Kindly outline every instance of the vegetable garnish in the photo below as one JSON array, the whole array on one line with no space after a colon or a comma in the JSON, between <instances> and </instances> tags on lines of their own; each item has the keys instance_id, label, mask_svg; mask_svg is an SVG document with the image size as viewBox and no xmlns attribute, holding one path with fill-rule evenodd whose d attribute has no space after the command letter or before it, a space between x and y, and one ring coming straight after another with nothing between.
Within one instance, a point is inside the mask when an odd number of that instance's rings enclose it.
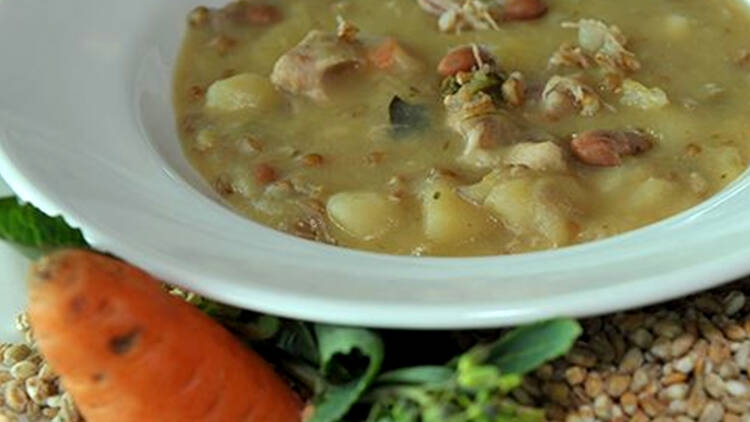
<instances>
[{"instance_id":1,"label":"vegetable garnish","mask_svg":"<svg viewBox=\"0 0 750 422\"><path fill-rule=\"evenodd\" d=\"M31 204L23 204L15 197L0 198L0 239L8 241L22 248L27 252L39 254L59 247L86 247L87 244L80 231L71 227L60 217L51 217L45 214Z\"/></svg>"},{"instance_id":2,"label":"vegetable garnish","mask_svg":"<svg viewBox=\"0 0 750 422\"><path fill-rule=\"evenodd\" d=\"M116 422L121 420L200 421L408 422L543 421L543 411L518 405L508 395L528 372L568 351L582 330L576 321L565 319L547 321L506 332L468 332L430 333L383 331L294 321L234 308L167 285L122 261L81 250L61 250L39 260L31 271L29 316L40 351L61 376L64 386L89 422ZM31 207L7 198L3 212L25 217L3 220L2 236L42 253L75 241L85 246L81 233ZM191 382L197 383L194 389L183 388Z\"/></svg>"}]
</instances>

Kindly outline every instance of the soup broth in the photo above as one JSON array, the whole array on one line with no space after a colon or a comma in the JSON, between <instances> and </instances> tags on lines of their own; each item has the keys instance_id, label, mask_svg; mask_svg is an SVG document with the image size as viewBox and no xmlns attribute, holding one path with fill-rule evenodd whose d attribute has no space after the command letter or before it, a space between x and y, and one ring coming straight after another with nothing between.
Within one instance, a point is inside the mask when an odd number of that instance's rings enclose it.
<instances>
[{"instance_id":1,"label":"soup broth","mask_svg":"<svg viewBox=\"0 0 750 422\"><path fill-rule=\"evenodd\" d=\"M196 8L191 14L175 77L175 107L185 154L202 176L234 210L258 222L304 238L354 248L394 254L453 256L499 255L555 248L611 236L661 220L707 200L746 169L750 131L750 25L745 4L735 0L578 0L461 2L449 0L268 0L234 2L221 9Z\"/></svg>"}]
</instances>

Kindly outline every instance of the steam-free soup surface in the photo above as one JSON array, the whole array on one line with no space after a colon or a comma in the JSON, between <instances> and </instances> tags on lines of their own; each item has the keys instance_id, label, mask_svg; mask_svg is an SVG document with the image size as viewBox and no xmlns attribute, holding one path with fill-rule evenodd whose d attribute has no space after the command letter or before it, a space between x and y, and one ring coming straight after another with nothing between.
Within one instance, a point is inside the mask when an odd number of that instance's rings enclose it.
<instances>
[{"instance_id":1,"label":"steam-free soup surface","mask_svg":"<svg viewBox=\"0 0 750 422\"><path fill-rule=\"evenodd\" d=\"M397 254L464 256L506 254L560 247L615 235L666 218L706 200L741 174L746 168L750 130L750 22L743 2L726 0L572 0L477 2L464 7L451 0L271 0L232 3L221 9L198 8L191 13L174 84L179 131L189 160L226 204L253 220L298 236L347 247Z\"/></svg>"}]
</instances>

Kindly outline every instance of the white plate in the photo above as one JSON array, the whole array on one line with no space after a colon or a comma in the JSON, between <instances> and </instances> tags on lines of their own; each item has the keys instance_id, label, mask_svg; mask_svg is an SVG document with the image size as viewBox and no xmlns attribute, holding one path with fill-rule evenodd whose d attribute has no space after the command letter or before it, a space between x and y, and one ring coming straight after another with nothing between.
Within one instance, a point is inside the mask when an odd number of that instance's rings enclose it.
<instances>
[{"instance_id":1,"label":"white plate","mask_svg":"<svg viewBox=\"0 0 750 422\"><path fill-rule=\"evenodd\" d=\"M300 240L245 220L218 203L183 158L175 135L170 99L171 70L183 28L183 17L199 0L154 1L150 0L107 1L97 0L0 0L0 51L4 52L0 75L0 165L5 179L21 196L51 213L62 213L73 223L82 226L87 238L97 246L117 254L162 277L212 297L244 307L306 319L374 326L409 327L476 327L518 323L544 317L601 313L661 300L712 286L750 272L750 179L745 177L705 204L659 224L611 239L561 250L510 257L443 259L386 256L341 249Z\"/></svg>"}]
</instances>

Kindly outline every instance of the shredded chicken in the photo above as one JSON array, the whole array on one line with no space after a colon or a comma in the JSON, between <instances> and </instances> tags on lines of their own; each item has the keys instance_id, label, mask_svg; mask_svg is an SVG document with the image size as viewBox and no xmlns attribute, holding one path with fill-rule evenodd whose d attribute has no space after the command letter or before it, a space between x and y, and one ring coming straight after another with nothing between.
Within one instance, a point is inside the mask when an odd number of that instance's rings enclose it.
<instances>
[{"instance_id":1,"label":"shredded chicken","mask_svg":"<svg viewBox=\"0 0 750 422\"><path fill-rule=\"evenodd\" d=\"M550 141L544 142L522 142L511 147L507 152L503 161L507 164L526 167L533 170L540 171L557 171L562 172L567 169L567 165L563 151L558 145Z\"/></svg>"},{"instance_id":2,"label":"shredded chicken","mask_svg":"<svg viewBox=\"0 0 750 422\"><path fill-rule=\"evenodd\" d=\"M620 99L621 104L632 107L640 108L646 110L662 108L670 104L670 102L665 92L657 87L649 88L638 82L631 79L625 79L622 84L622 96Z\"/></svg>"},{"instance_id":3,"label":"shredded chicken","mask_svg":"<svg viewBox=\"0 0 750 422\"><path fill-rule=\"evenodd\" d=\"M439 29L444 32L460 32L464 30L474 30L499 29L498 23L502 9L499 3L495 2L484 2L480 0L417 0L419 4L425 11L439 16L438 23Z\"/></svg>"},{"instance_id":4,"label":"shredded chicken","mask_svg":"<svg viewBox=\"0 0 750 422\"><path fill-rule=\"evenodd\" d=\"M544 0L417 0L418 4L426 11L439 17L438 26L441 31L459 33L465 30L485 30L490 29L499 30L499 22L535 19L540 17L547 12L547 6Z\"/></svg>"},{"instance_id":5,"label":"shredded chicken","mask_svg":"<svg viewBox=\"0 0 750 422\"><path fill-rule=\"evenodd\" d=\"M584 69L588 69L592 66L591 59L583 51L581 47L572 45L564 42L552 56L549 61L549 66L552 67L564 66L571 67L576 67Z\"/></svg>"},{"instance_id":6,"label":"shredded chicken","mask_svg":"<svg viewBox=\"0 0 750 422\"><path fill-rule=\"evenodd\" d=\"M344 24L345 28L339 30L339 34L333 34L316 30L310 31L299 44L286 53L276 62L271 77L273 84L289 93L306 96L318 102L324 102L329 99L325 91L325 83L326 77L332 74L361 66L365 61L361 46L356 42L350 40L352 29Z\"/></svg>"},{"instance_id":7,"label":"shredded chicken","mask_svg":"<svg viewBox=\"0 0 750 422\"><path fill-rule=\"evenodd\" d=\"M542 100L545 111L551 116L556 117L560 117L573 111L578 111L580 115L589 117L597 114L604 104L594 90L579 80L572 77L566 77L555 75L549 79L542 94Z\"/></svg>"},{"instance_id":8,"label":"shredded chicken","mask_svg":"<svg viewBox=\"0 0 750 422\"><path fill-rule=\"evenodd\" d=\"M526 97L526 84L523 75L519 72L514 72L509 75L507 80L503 83L502 88L503 99L510 105L518 108L524 104Z\"/></svg>"},{"instance_id":9,"label":"shredded chicken","mask_svg":"<svg viewBox=\"0 0 750 422\"><path fill-rule=\"evenodd\" d=\"M640 64L634 53L626 49L627 39L618 27L614 25L608 26L601 21L589 19L582 19L577 22L566 22L561 25L565 28L578 29L578 40L583 51L593 56L595 62L609 71L618 72L631 72L640 69Z\"/></svg>"}]
</instances>

